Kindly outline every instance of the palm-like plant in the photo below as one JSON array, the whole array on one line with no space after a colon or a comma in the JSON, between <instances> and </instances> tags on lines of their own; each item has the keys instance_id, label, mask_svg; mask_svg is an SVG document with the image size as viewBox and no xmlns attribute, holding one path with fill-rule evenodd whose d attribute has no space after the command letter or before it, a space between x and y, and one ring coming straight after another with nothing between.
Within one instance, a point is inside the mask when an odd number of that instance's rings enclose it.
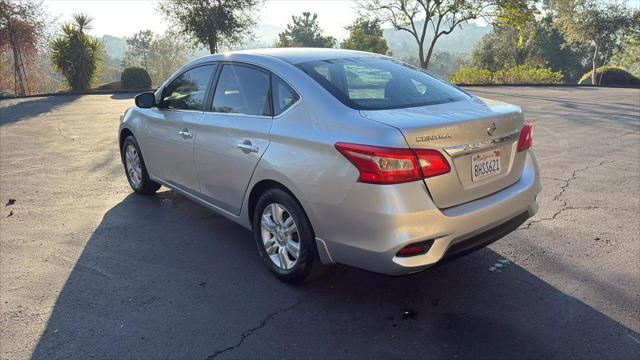
<instances>
[{"instance_id":1,"label":"palm-like plant","mask_svg":"<svg viewBox=\"0 0 640 360\"><path fill-rule=\"evenodd\" d=\"M71 88L76 91L82 91L88 89L98 75L98 71L101 59L101 43L96 39L86 34L85 31L91 29L91 18L83 14L74 14L74 22L61 25L62 34L56 38L50 43L51 51L51 59L55 69L63 75Z\"/></svg>"}]
</instances>

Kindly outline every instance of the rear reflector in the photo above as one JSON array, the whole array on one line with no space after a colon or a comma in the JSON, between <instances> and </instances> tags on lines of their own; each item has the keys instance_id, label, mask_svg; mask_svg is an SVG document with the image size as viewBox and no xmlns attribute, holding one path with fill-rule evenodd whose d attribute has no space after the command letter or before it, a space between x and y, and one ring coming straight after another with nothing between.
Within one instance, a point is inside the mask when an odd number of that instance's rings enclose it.
<instances>
[{"instance_id":1,"label":"rear reflector","mask_svg":"<svg viewBox=\"0 0 640 360\"><path fill-rule=\"evenodd\" d=\"M519 138L517 150L519 152L524 151L528 149L532 146L533 126L532 122L527 122L525 126L522 129L520 133Z\"/></svg>"},{"instance_id":2,"label":"rear reflector","mask_svg":"<svg viewBox=\"0 0 640 360\"><path fill-rule=\"evenodd\" d=\"M408 257L420 255L427 253L433 244L433 240L430 240L411 244L404 247L397 252L396 256L401 257Z\"/></svg>"},{"instance_id":3,"label":"rear reflector","mask_svg":"<svg viewBox=\"0 0 640 360\"><path fill-rule=\"evenodd\" d=\"M343 143L337 143L334 147L359 170L359 182L375 184L395 184L415 181L449 172L450 167L447 161L441 153L435 150L423 149L392 148Z\"/></svg>"}]
</instances>

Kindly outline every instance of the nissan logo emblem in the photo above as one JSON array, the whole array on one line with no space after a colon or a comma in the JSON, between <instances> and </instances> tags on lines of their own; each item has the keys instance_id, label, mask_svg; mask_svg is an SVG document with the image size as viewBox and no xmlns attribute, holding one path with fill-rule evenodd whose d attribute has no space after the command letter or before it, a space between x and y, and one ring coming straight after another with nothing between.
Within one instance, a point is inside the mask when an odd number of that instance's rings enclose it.
<instances>
[{"instance_id":1,"label":"nissan logo emblem","mask_svg":"<svg viewBox=\"0 0 640 360\"><path fill-rule=\"evenodd\" d=\"M496 125L493 121L487 129L487 132L489 136L491 136L495 133L496 129Z\"/></svg>"}]
</instances>

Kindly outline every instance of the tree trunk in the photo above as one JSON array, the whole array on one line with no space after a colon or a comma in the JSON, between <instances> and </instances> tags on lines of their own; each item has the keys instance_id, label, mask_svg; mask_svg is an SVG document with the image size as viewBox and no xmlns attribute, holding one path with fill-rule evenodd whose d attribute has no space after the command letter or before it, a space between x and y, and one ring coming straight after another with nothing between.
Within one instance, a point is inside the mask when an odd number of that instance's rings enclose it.
<instances>
[{"instance_id":1,"label":"tree trunk","mask_svg":"<svg viewBox=\"0 0 640 360\"><path fill-rule=\"evenodd\" d=\"M610 46L607 46L605 54L603 60L602 66L604 66L608 65L609 61L610 54L611 50ZM601 85L604 74L604 70L603 72L601 72L599 77L598 78L598 85Z\"/></svg>"},{"instance_id":2,"label":"tree trunk","mask_svg":"<svg viewBox=\"0 0 640 360\"><path fill-rule=\"evenodd\" d=\"M596 71L598 63L599 50L599 46L596 42L595 46L594 53L592 61L592 85L596 85L598 84L597 79L597 75Z\"/></svg>"},{"instance_id":3,"label":"tree trunk","mask_svg":"<svg viewBox=\"0 0 640 360\"><path fill-rule=\"evenodd\" d=\"M24 63L24 60L21 52L19 51L18 55L19 61L19 68L22 72L22 80L23 82L22 87L24 88L25 94L26 95L30 94L30 90L26 70Z\"/></svg>"},{"instance_id":4,"label":"tree trunk","mask_svg":"<svg viewBox=\"0 0 640 360\"><path fill-rule=\"evenodd\" d=\"M436 35L430 44L429 48L425 62L425 66L423 67L425 70L427 69L434 51L435 45L438 37Z\"/></svg>"},{"instance_id":5,"label":"tree trunk","mask_svg":"<svg viewBox=\"0 0 640 360\"><path fill-rule=\"evenodd\" d=\"M20 54L16 44L12 42L11 44L13 53L14 68L14 72L15 76L14 77L16 81L15 91L17 96L26 96L26 91L24 81L23 72L20 66Z\"/></svg>"},{"instance_id":6,"label":"tree trunk","mask_svg":"<svg viewBox=\"0 0 640 360\"><path fill-rule=\"evenodd\" d=\"M211 35L208 40L208 44L209 50L211 54L216 54L218 50L218 46L217 35L215 34L213 35Z\"/></svg>"},{"instance_id":7,"label":"tree trunk","mask_svg":"<svg viewBox=\"0 0 640 360\"><path fill-rule=\"evenodd\" d=\"M424 45L419 43L418 45L419 59L419 64L420 68L426 69L428 64L426 62L425 64L424 51Z\"/></svg>"}]
</instances>

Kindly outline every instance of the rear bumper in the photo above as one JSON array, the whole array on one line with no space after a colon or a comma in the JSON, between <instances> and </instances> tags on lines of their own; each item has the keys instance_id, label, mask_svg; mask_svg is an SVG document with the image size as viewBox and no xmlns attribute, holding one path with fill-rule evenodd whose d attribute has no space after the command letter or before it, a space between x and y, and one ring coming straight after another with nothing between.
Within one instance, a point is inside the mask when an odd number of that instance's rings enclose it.
<instances>
[{"instance_id":1,"label":"rear bumper","mask_svg":"<svg viewBox=\"0 0 640 360\"><path fill-rule=\"evenodd\" d=\"M497 240L514 230L527 219L537 213L538 207L536 198L541 189L536 161L533 154L529 151L522 176L515 184L489 196L447 209L438 209L431 200L423 182L385 186L356 183L340 206L324 206L316 204L304 204L313 206L314 219L312 219L318 240L318 246L322 261L326 263L339 263L381 273L395 275L417 272L429 267L448 257L460 256ZM431 239L434 243L426 254L409 257L398 257L394 255L407 244Z\"/></svg>"},{"instance_id":2,"label":"rear bumper","mask_svg":"<svg viewBox=\"0 0 640 360\"><path fill-rule=\"evenodd\" d=\"M443 260L449 260L460 257L487 246L514 231L530 217L528 212L524 212L507 221L506 222L472 237L455 243L450 246L444 255Z\"/></svg>"}]
</instances>

